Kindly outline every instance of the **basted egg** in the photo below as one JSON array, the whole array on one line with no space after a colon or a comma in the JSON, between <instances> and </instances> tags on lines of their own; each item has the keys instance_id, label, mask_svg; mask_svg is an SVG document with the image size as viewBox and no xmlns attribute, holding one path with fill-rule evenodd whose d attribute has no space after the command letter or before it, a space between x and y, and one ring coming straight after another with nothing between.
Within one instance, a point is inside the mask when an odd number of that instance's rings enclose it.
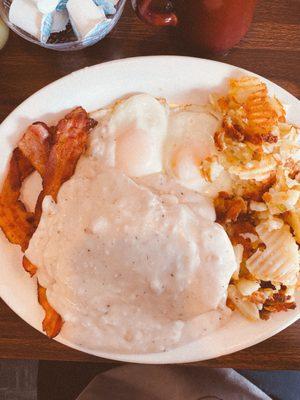
<instances>
[{"instance_id":1,"label":"basted egg","mask_svg":"<svg viewBox=\"0 0 300 400\"><path fill-rule=\"evenodd\" d=\"M228 185L226 178L223 173L221 179L217 179L215 183L209 183L201 173L201 162L208 157L216 154L216 150L214 142L214 133L218 130L220 123L218 119L207 111L204 107L198 106L189 106L191 107L175 108L170 111L168 129L168 134L164 151L164 165L167 174L177 179L180 184L188 188L207 194L215 191L226 190Z\"/></svg>"},{"instance_id":2,"label":"basted egg","mask_svg":"<svg viewBox=\"0 0 300 400\"><path fill-rule=\"evenodd\" d=\"M115 167L131 177L137 177L162 171L163 150L164 142L167 134L168 116L168 108L158 100L151 96L146 94L138 94L118 103L114 108L108 126L108 135L115 138Z\"/></svg>"}]
</instances>

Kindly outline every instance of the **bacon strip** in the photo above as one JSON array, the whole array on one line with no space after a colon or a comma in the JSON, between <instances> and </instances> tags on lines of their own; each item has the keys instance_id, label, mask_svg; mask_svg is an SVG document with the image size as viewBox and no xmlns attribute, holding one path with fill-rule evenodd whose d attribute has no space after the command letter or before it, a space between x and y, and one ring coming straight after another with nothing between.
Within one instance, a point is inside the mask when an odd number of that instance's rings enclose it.
<instances>
[{"instance_id":1,"label":"bacon strip","mask_svg":"<svg viewBox=\"0 0 300 400\"><path fill-rule=\"evenodd\" d=\"M51 138L48 126L42 122L36 122L28 127L28 128L19 142L18 146L24 155L29 161L36 171L37 169L41 176L44 176L46 164L49 156L50 150L50 140Z\"/></svg>"},{"instance_id":2,"label":"bacon strip","mask_svg":"<svg viewBox=\"0 0 300 400\"><path fill-rule=\"evenodd\" d=\"M0 226L9 241L14 244L20 245L24 252L28 246L31 237L34 231L34 215L26 210L25 206L19 199L22 183L25 178L30 175L33 170L33 168L30 163L17 147L13 152L11 159L7 176L3 184L0 196Z\"/></svg>"},{"instance_id":3,"label":"bacon strip","mask_svg":"<svg viewBox=\"0 0 300 400\"><path fill-rule=\"evenodd\" d=\"M26 131L13 153L10 163L9 170L0 194L0 226L10 242L20 245L23 252L27 249L30 240L39 222L42 210L42 203L45 196L51 195L55 201L61 185L73 175L78 161L80 157L86 149L88 134L92 128L96 125L96 121L90 118L83 108L78 107L61 120L56 127L48 128L46 124L39 122L32 124ZM43 179L43 190L38 198L35 215L27 211L23 203L19 200L22 183L25 178L31 174L34 170L38 171ZM50 338L55 337L60 331L63 324L62 318L53 308L48 301L45 288L38 283L38 299L45 312L45 317L43 321L43 329ZM37 272L37 266L32 263L24 255L23 260L23 268L32 276Z\"/></svg>"},{"instance_id":4,"label":"bacon strip","mask_svg":"<svg viewBox=\"0 0 300 400\"><path fill-rule=\"evenodd\" d=\"M27 159L21 152L17 147L13 152L10 162L8 172L2 187L1 196L5 201L10 202L16 201L19 197L22 184L25 178L29 176L33 172L33 168L30 163Z\"/></svg>"},{"instance_id":5,"label":"bacon strip","mask_svg":"<svg viewBox=\"0 0 300 400\"><path fill-rule=\"evenodd\" d=\"M58 123L55 135L55 141L51 149L48 160L45 167L45 173L43 179L43 189L38 199L36 207L36 223L38 223L40 219L42 211L42 203L45 196L50 195L56 201L58 192L62 184L68 180L74 173L78 161L80 157L86 149L87 144L88 134L93 127L97 124L93 119L89 118L88 113L81 107L77 107Z\"/></svg>"},{"instance_id":6,"label":"bacon strip","mask_svg":"<svg viewBox=\"0 0 300 400\"><path fill-rule=\"evenodd\" d=\"M24 256L22 262L23 267L27 273L28 272L31 276L31 277L35 275L37 271L37 266L30 262L26 256Z\"/></svg>"},{"instance_id":7,"label":"bacon strip","mask_svg":"<svg viewBox=\"0 0 300 400\"><path fill-rule=\"evenodd\" d=\"M62 184L68 180L74 173L78 161L80 157L86 149L88 136L91 129L96 125L96 121L90 118L83 108L78 107L59 122L55 131L52 136L54 142L50 151L43 176L43 190L40 194L37 202L35 216L37 225L40 219L42 211L42 203L45 196L50 195L56 201L59 190ZM52 307L47 300L46 289L38 284L38 291L39 301L45 312L45 317L43 321L43 329L46 333L48 337L53 338L60 332L63 322L61 317ZM35 266L27 259L22 261L30 273L36 271Z\"/></svg>"},{"instance_id":8,"label":"bacon strip","mask_svg":"<svg viewBox=\"0 0 300 400\"><path fill-rule=\"evenodd\" d=\"M53 338L58 335L62 327L63 323L63 321L61 317L53 308L49 303L47 297L46 292L46 288L42 287L38 281L38 300L45 312L45 317L43 321L43 329L46 333L49 338Z\"/></svg>"},{"instance_id":9,"label":"bacon strip","mask_svg":"<svg viewBox=\"0 0 300 400\"><path fill-rule=\"evenodd\" d=\"M35 228L34 222L35 222L34 214L27 211L23 203L19 200L22 184L25 178L29 176L35 169L44 175L46 162L48 158L50 149L49 138L49 131L46 124L39 122L29 127L19 142L18 147L13 152L10 162L8 173L3 185L0 197L0 226L7 238L11 243L20 245L23 252L27 249L30 240L34 232Z\"/></svg>"}]
</instances>

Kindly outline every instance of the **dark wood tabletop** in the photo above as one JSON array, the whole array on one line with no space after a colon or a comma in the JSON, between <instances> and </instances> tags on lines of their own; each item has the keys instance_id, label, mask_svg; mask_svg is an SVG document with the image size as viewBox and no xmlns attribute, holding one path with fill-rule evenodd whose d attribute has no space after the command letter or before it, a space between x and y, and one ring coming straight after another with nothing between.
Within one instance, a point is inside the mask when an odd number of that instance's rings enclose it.
<instances>
[{"instance_id":1,"label":"dark wood tabletop","mask_svg":"<svg viewBox=\"0 0 300 400\"><path fill-rule=\"evenodd\" d=\"M196 51L187 50L184 44L179 41L173 28L165 29L146 26L137 19L132 11L128 0L123 16L117 26L109 36L94 46L77 52L65 53L51 51L29 43L12 33L6 46L0 53L0 122L4 119L13 109L34 92L53 81L80 68L119 58L152 55L179 55L203 57L204 55ZM300 90L300 0L259 0L254 21L246 37L227 54L211 57L205 55L205 57L232 64L260 74L278 84L299 98ZM7 358L107 362L102 360L68 348L44 336L29 326L16 315L0 300L0 357ZM266 369L300 369L300 321L273 337L248 349L220 358L200 363L202 365L224 367Z\"/></svg>"}]
</instances>

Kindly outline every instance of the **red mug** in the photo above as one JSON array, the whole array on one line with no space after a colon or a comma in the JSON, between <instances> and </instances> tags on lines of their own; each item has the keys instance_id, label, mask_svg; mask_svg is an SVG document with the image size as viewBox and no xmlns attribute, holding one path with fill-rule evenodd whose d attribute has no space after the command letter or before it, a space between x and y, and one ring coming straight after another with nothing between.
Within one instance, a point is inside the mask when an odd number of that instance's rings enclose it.
<instances>
[{"instance_id":1,"label":"red mug","mask_svg":"<svg viewBox=\"0 0 300 400\"><path fill-rule=\"evenodd\" d=\"M161 26L176 26L180 30L183 37L186 41L202 50L217 53L225 52L238 43L247 32L252 21L256 3L256 0L170 0L172 1L161 0L160 3L166 6L166 10L161 12L154 8L157 6L158 0L133 0L134 7L140 19L149 24Z\"/></svg>"}]
</instances>

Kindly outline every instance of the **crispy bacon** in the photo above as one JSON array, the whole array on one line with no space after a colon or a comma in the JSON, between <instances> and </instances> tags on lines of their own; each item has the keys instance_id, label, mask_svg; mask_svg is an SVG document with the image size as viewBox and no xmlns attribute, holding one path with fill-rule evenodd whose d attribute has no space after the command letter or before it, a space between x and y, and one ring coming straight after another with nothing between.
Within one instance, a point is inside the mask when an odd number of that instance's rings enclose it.
<instances>
[{"instance_id":1,"label":"crispy bacon","mask_svg":"<svg viewBox=\"0 0 300 400\"><path fill-rule=\"evenodd\" d=\"M17 203L9 205L8 208L0 199L0 225L5 235L10 242L21 246L22 251L25 251L34 232L34 214L27 212L23 204L19 200Z\"/></svg>"},{"instance_id":2,"label":"crispy bacon","mask_svg":"<svg viewBox=\"0 0 300 400\"><path fill-rule=\"evenodd\" d=\"M49 144L47 140L49 133L46 125L42 123L36 123L29 127L19 142L18 147L13 152L10 162L7 176L3 184L0 196L0 226L10 242L20 245L24 252L27 248L30 240L34 232L35 228L34 221L35 221L34 214L27 211L24 205L19 199L23 181L27 177L36 169L42 174L44 171L45 163L49 153Z\"/></svg>"},{"instance_id":3,"label":"crispy bacon","mask_svg":"<svg viewBox=\"0 0 300 400\"><path fill-rule=\"evenodd\" d=\"M33 172L33 168L27 158L22 154L17 147L13 152L9 165L8 172L2 187L1 196L4 201L11 202L16 201L19 197L22 184L25 178L29 176Z\"/></svg>"},{"instance_id":4,"label":"crispy bacon","mask_svg":"<svg viewBox=\"0 0 300 400\"><path fill-rule=\"evenodd\" d=\"M45 171L43 175L43 190L39 196L36 207L36 226L39 222L42 210L42 201L46 195L51 195L56 202L58 192L62 184L68 180L74 173L78 160L85 150L87 144L88 134L92 128L96 125L95 121L91 119L83 108L79 107L70 113L58 123L56 129L52 129L52 133L51 137L53 142L48 159L45 165ZM45 317L43 321L43 329L50 338L54 337L60 332L63 322L61 317L48 302L46 294L46 289L38 284L38 295L39 301L45 312ZM36 268L28 259L22 261L28 269L30 273L34 273Z\"/></svg>"},{"instance_id":5,"label":"crispy bacon","mask_svg":"<svg viewBox=\"0 0 300 400\"><path fill-rule=\"evenodd\" d=\"M46 162L45 173L43 179L43 189L39 196L36 207L36 223L39 222L42 210L42 203L45 196L50 195L56 201L58 192L62 184L69 179L74 173L78 161L80 157L84 152L87 144L88 134L93 127L98 123L89 117L86 111L82 108L78 107L70 113L58 123L55 134L55 141L51 149L47 163Z\"/></svg>"},{"instance_id":6,"label":"crispy bacon","mask_svg":"<svg viewBox=\"0 0 300 400\"><path fill-rule=\"evenodd\" d=\"M48 127L45 123L41 122L36 122L28 127L28 128L19 142L18 146L24 155L30 162L34 169L38 171L42 177L43 175L44 177L46 164L49 156L50 150L50 131Z\"/></svg>"},{"instance_id":7,"label":"crispy bacon","mask_svg":"<svg viewBox=\"0 0 300 400\"><path fill-rule=\"evenodd\" d=\"M36 274L37 270L37 266L30 262L26 256L24 256L22 262L23 268L32 276L34 276Z\"/></svg>"},{"instance_id":8,"label":"crispy bacon","mask_svg":"<svg viewBox=\"0 0 300 400\"><path fill-rule=\"evenodd\" d=\"M45 312L45 317L43 321L43 329L46 333L49 338L53 338L58 335L62 327L63 323L63 321L61 317L53 308L49 303L47 297L46 292L46 288L42 287L38 282L38 300Z\"/></svg>"},{"instance_id":9,"label":"crispy bacon","mask_svg":"<svg viewBox=\"0 0 300 400\"><path fill-rule=\"evenodd\" d=\"M55 201L61 185L73 175L78 161L86 148L88 134L97 122L90 118L83 108L78 107L61 120L56 127L49 127L41 122L34 123L28 128L18 144L19 147L14 150L10 161L9 169L0 194L0 226L10 242L20 245L23 252L27 249L30 240L39 222L43 198L47 195L51 195ZM34 170L38 171L43 179L43 190L40 195L37 203L35 215L27 211L23 203L19 200L22 183ZM43 323L43 329L50 338L54 337L60 332L63 322L61 317L53 308L48 301L45 288L38 283L38 299L45 312L45 317ZM22 264L24 269L32 276L37 272L37 267L24 255Z\"/></svg>"},{"instance_id":10,"label":"crispy bacon","mask_svg":"<svg viewBox=\"0 0 300 400\"><path fill-rule=\"evenodd\" d=\"M34 231L34 215L27 211L23 203L19 200L20 192L23 180L34 170L26 158L20 151L19 149L14 149L10 162L8 173L2 187L0 198L0 226L9 241L14 244L20 245L24 252L28 246L31 237Z\"/></svg>"}]
</instances>

